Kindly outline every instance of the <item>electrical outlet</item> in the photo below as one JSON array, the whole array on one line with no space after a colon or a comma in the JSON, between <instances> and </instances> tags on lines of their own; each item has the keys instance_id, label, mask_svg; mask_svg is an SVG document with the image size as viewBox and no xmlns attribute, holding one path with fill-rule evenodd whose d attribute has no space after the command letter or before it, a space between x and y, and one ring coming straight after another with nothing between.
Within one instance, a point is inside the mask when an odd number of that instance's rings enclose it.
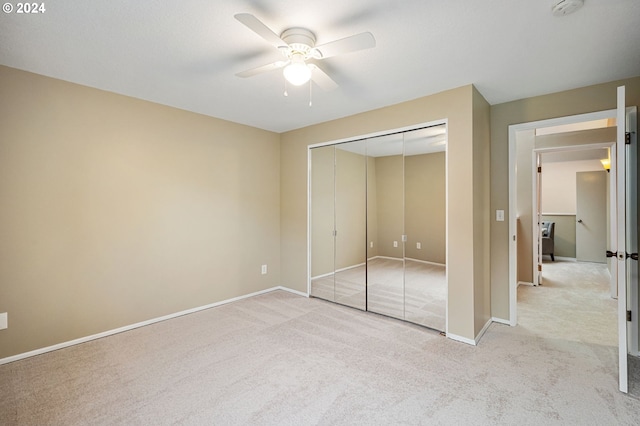
<instances>
[{"instance_id":1,"label":"electrical outlet","mask_svg":"<svg viewBox=\"0 0 640 426\"><path fill-rule=\"evenodd\" d=\"M267 274L267 265L262 265L261 270L261 274Z\"/></svg>"},{"instance_id":2,"label":"electrical outlet","mask_svg":"<svg viewBox=\"0 0 640 426\"><path fill-rule=\"evenodd\" d=\"M421 243L419 242L416 243L416 248L419 249L421 249Z\"/></svg>"},{"instance_id":3,"label":"electrical outlet","mask_svg":"<svg viewBox=\"0 0 640 426\"><path fill-rule=\"evenodd\" d=\"M398 242L396 241L393 242L393 247L397 248L398 246Z\"/></svg>"},{"instance_id":4,"label":"electrical outlet","mask_svg":"<svg viewBox=\"0 0 640 426\"><path fill-rule=\"evenodd\" d=\"M0 313L0 330L9 328L8 327L8 313L4 312L6 313Z\"/></svg>"}]
</instances>

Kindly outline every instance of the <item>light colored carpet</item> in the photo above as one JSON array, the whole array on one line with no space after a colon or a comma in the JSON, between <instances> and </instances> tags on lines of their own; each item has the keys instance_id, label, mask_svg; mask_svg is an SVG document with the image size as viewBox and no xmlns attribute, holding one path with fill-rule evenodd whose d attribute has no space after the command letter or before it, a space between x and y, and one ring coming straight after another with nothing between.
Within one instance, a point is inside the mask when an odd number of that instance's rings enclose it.
<instances>
[{"instance_id":1,"label":"light colored carpet","mask_svg":"<svg viewBox=\"0 0 640 426\"><path fill-rule=\"evenodd\" d=\"M531 332L543 337L555 336L563 340L606 345L617 349L618 341L617 318L617 300L610 298L609 287L610 276L605 264L565 261L559 260L555 262L545 261L543 265L543 285L538 287L519 286L518 297L519 320L520 326L530 328ZM628 373L629 394L640 399L640 360L628 355Z\"/></svg>"},{"instance_id":2,"label":"light colored carpet","mask_svg":"<svg viewBox=\"0 0 640 426\"><path fill-rule=\"evenodd\" d=\"M0 425L88 425L117 424L252 425L363 424L450 425L637 425L640 417L640 401L617 392L617 354L609 324L594 324L591 299L578 296L580 316L572 310L567 321L560 316L562 305L551 301L561 294L569 302L575 294L550 285L520 289L521 324L517 328L493 323L477 348L441 337L436 331L317 299L309 299L281 291L277 291L47 354L0 366ZM544 321L572 325L571 330L559 331ZM543 301L543 307L530 308L531 301ZM607 299L596 299L596 305L608 305Z\"/></svg>"},{"instance_id":3,"label":"light colored carpet","mask_svg":"<svg viewBox=\"0 0 640 426\"><path fill-rule=\"evenodd\" d=\"M629 355L628 358L629 380L629 394L636 398L640 399L640 358Z\"/></svg>"},{"instance_id":4,"label":"light colored carpet","mask_svg":"<svg viewBox=\"0 0 640 426\"><path fill-rule=\"evenodd\" d=\"M313 279L311 283L311 294L316 297L364 310L381 314L408 321L441 331L445 331L446 315L446 267L405 259L404 264L402 259L375 258L370 260L367 265L336 272L335 274Z\"/></svg>"},{"instance_id":5,"label":"light colored carpet","mask_svg":"<svg viewBox=\"0 0 640 426\"><path fill-rule=\"evenodd\" d=\"M543 262L543 285L536 287L518 286L518 322L536 335L612 346L617 346L617 300L611 298L609 291L609 272L604 264L556 260Z\"/></svg>"}]
</instances>

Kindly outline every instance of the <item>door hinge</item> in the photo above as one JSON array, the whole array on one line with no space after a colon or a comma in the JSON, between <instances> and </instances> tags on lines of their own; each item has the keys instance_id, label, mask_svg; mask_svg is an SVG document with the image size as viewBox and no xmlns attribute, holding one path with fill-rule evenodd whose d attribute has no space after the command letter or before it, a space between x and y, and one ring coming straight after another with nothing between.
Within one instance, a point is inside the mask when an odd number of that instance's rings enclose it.
<instances>
[{"instance_id":1,"label":"door hinge","mask_svg":"<svg viewBox=\"0 0 640 426\"><path fill-rule=\"evenodd\" d=\"M542 265L540 264L538 264L538 271L542 271Z\"/></svg>"},{"instance_id":2,"label":"door hinge","mask_svg":"<svg viewBox=\"0 0 640 426\"><path fill-rule=\"evenodd\" d=\"M606 257L608 258L613 257L617 257L617 252L613 252L609 250L607 250L606 253Z\"/></svg>"},{"instance_id":3,"label":"door hinge","mask_svg":"<svg viewBox=\"0 0 640 426\"><path fill-rule=\"evenodd\" d=\"M543 172L542 171L542 167L540 166L538 166L537 171L539 173Z\"/></svg>"},{"instance_id":4,"label":"door hinge","mask_svg":"<svg viewBox=\"0 0 640 426\"><path fill-rule=\"evenodd\" d=\"M638 253L630 253L632 254L627 253L626 256L626 258L631 258L632 260L636 260L637 262L638 258Z\"/></svg>"},{"instance_id":5,"label":"door hinge","mask_svg":"<svg viewBox=\"0 0 640 426\"><path fill-rule=\"evenodd\" d=\"M631 144L631 134L630 132L626 132L625 135L625 144Z\"/></svg>"},{"instance_id":6,"label":"door hinge","mask_svg":"<svg viewBox=\"0 0 640 426\"><path fill-rule=\"evenodd\" d=\"M335 238L337 235L337 230L333 230L332 233L332 234Z\"/></svg>"},{"instance_id":7,"label":"door hinge","mask_svg":"<svg viewBox=\"0 0 640 426\"><path fill-rule=\"evenodd\" d=\"M626 320L629 322L633 321L632 320L632 311L628 310L626 312Z\"/></svg>"}]
</instances>

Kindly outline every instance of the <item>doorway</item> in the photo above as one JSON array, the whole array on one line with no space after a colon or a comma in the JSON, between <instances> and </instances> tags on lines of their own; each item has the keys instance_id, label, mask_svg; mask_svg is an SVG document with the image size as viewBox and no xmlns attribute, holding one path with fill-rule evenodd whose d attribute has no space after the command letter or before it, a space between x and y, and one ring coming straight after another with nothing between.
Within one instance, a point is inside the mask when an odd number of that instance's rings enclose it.
<instances>
[{"instance_id":1,"label":"doorway","mask_svg":"<svg viewBox=\"0 0 640 426\"><path fill-rule=\"evenodd\" d=\"M544 272L543 259L551 257L552 262L556 258L581 262L606 263L605 250L614 245L614 229L608 226L611 216L615 214L615 180L610 179L609 173L611 152L615 152L615 142L591 143L571 145L563 145L574 140L586 142L601 140L615 141L615 127L605 121L599 130L582 130L535 137L535 143L541 145L562 144L558 146L532 149L535 165L531 181L533 185L532 220L530 225L532 234L532 267L534 285L542 284ZM528 204L521 201L517 204L519 209L528 209ZM526 257L526 252L519 247L518 257Z\"/></svg>"},{"instance_id":2,"label":"doorway","mask_svg":"<svg viewBox=\"0 0 640 426\"><path fill-rule=\"evenodd\" d=\"M535 231L531 232L533 228L533 218L531 214L526 225L523 227L517 214L517 201L521 194L517 173L516 160L520 147L517 143L518 132L531 133L537 128L581 123L587 121L616 119L618 125L616 129L617 164L620 170L615 176L612 167L612 178L616 183L616 192L624 196L616 198L616 213L610 221L615 224L616 245L611 250L615 266L611 268L612 274L612 286L616 283L619 290L617 306L619 369L620 391L627 392L628 366L627 353L628 341L632 349L637 343L638 337L629 332L633 329L633 323L627 320L627 310L635 310L637 318L638 299L632 298L627 306L627 294L637 293L637 270L637 261L631 262L632 266L627 266L630 262L629 258L636 260L637 246L631 247L626 243L637 239L637 210L628 211L628 194L633 194L632 200L637 194L637 178L629 180L629 176L624 172L629 166L627 159L632 157L628 152L630 147L625 144L625 131L629 140L636 141L636 107L625 108L624 87L619 87L617 109L573 116L546 120L509 126L509 197L510 201L509 230L512 237L510 241L509 270L510 292L509 298L510 310L510 325L517 325L517 301L518 269L523 263L518 249L522 242L520 231L524 230L524 239L529 238L525 247L532 248ZM525 261L531 269L531 276L538 272L534 262ZM637 158L634 153L631 169L637 168ZM532 259L533 255L525 256L525 260ZM529 200L534 199L533 194L529 193ZM531 166L535 165L534 161L528 160ZM625 260L625 250L629 255ZM635 143L630 144L635 147Z\"/></svg>"}]
</instances>

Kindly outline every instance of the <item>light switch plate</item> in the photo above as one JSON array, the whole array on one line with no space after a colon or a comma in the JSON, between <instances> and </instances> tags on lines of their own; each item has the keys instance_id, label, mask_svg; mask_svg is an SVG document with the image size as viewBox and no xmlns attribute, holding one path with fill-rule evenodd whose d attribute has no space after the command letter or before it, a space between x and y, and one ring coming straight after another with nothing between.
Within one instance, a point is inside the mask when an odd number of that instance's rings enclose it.
<instances>
[{"instance_id":1,"label":"light switch plate","mask_svg":"<svg viewBox=\"0 0 640 426\"><path fill-rule=\"evenodd\" d=\"M504 210L496 210L496 221L504 221Z\"/></svg>"},{"instance_id":2,"label":"light switch plate","mask_svg":"<svg viewBox=\"0 0 640 426\"><path fill-rule=\"evenodd\" d=\"M8 313L4 312L6 313L0 313L0 330L9 328L8 327Z\"/></svg>"}]
</instances>

